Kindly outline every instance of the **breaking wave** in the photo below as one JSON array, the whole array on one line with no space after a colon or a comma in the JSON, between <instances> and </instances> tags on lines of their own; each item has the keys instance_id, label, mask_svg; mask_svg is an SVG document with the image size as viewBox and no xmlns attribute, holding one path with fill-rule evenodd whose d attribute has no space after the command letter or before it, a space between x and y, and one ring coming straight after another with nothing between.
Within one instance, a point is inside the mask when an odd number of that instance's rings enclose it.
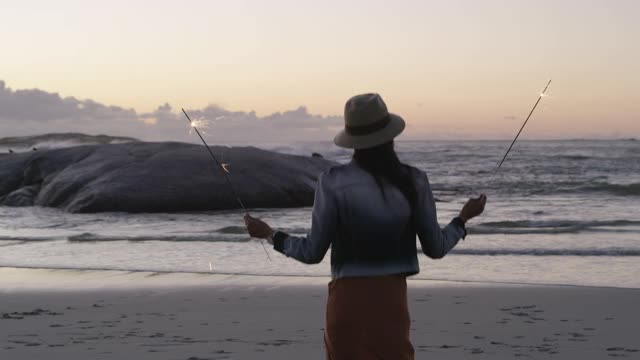
<instances>
[{"instance_id":1,"label":"breaking wave","mask_svg":"<svg viewBox=\"0 0 640 360\"><path fill-rule=\"evenodd\" d=\"M85 233L66 237L69 242L99 242L122 241L138 242L153 241L184 242L248 242L252 240L247 236L243 236L228 234L226 236L214 233L202 235L162 235L126 236L102 235L91 233Z\"/></svg>"},{"instance_id":2,"label":"breaking wave","mask_svg":"<svg viewBox=\"0 0 640 360\"><path fill-rule=\"evenodd\" d=\"M522 220L520 221L510 221L488 222L469 227L468 231L472 234L553 234L568 233L591 232L639 232L640 221L619 220L605 221L585 221L563 220L537 221Z\"/></svg>"},{"instance_id":3,"label":"breaking wave","mask_svg":"<svg viewBox=\"0 0 640 360\"><path fill-rule=\"evenodd\" d=\"M461 248L452 250L451 254L465 255L494 256L509 255L524 256L628 256L632 257L636 256L640 256L640 248L627 248L611 247L609 248L600 248L546 249L537 248L511 249L468 249Z\"/></svg>"},{"instance_id":4,"label":"breaking wave","mask_svg":"<svg viewBox=\"0 0 640 360\"><path fill-rule=\"evenodd\" d=\"M640 196L640 183L620 184L603 183L601 184L592 184L576 188L577 191L596 192L606 192L622 196L628 195L635 196Z\"/></svg>"},{"instance_id":5,"label":"breaking wave","mask_svg":"<svg viewBox=\"0 0 640 360\"><path fill-rule=\"evenodd\" d=\"M141 242L146 241L192 242L245 242L256 241L256 239L251 239L247 233L247 229L243 226L228 226L203 234L167 235L157 235L153 234L136 236L102 235L89 232L66 237L66 240L73 242L98 242L121 241ZM291 234L303 234L307 232L307 229L301 228L280 228L280 230ZM7 239L10 240L17 240L15 239Z\"/></svg>"},{"instance_id":6,"label":"breaking wave","mask_svg":"<svg viewBox=\"0 0 640 360\"><path fill-rule=\"evenodd\" d=\"M468 233L473 234L556 234L561 234L587 232L593 232L640 233L640 221L621 220L609 221L585 221L563 220L537 221L521 220L519 221L503 221L482 223L468 227ZM155 233L136 235L102 234L87 232L69 236L45 237L0 237L0 241L11 241L30 242L64 240L72 242L98 242L121 241L141 242L149 241L188 242L247 242L254 241L247 234L245 226L226 226L209 232L173 234L161 234ZM302 235L308 233L309 229L301 227L286 227L279 230L291 234Z\"/></svg>"},{"instance_id":7,"label":"breaking wave","mask_svg":"<svg viewBox=\"0 0 640 360\"><path fill-rule=\"evenodd\" d=\"M215 233L224 234L228 234L247 235L247 231L246 227L242 226L228 226L215 230ZM289 234L306 234L310 229L304 228L297 228L299 227L294 228L292 227L288 228L279 228L279 230L285 232Z\"/></svg>"},{"instance_id":8,"label":"breaking wave","mask_svg":"<svg viewBox=\"0 0 640 360\"><path fill-rule=\"evenodd\" d=\"M109 144L116 144L140 141L134 138L102 135L89 135L77 133L52 133L52 134L18 137L10 137L0 138L0 153L6 153L10 150L17 153L38 150L44 150L64 148L86 145Z\"/></svg>"}]
</instances>

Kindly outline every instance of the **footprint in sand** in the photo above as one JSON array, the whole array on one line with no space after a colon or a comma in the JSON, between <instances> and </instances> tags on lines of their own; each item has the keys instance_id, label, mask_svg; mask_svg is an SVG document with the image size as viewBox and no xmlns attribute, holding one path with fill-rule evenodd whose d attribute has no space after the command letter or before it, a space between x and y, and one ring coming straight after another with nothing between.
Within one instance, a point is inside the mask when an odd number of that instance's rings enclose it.
<instances>
[{"instance_id":1,"label":"footprint in sand","mask_svg":"<svg viewBox=\"0 0 640 360\"><path fill-rule=\"evenodd\" d=\"M265 342L261 342L257 343L257 345L266 346L277 346L290 345L294 343L294 341L288 340L272 340L274 341Z\"/></svg>"},{"instance_id":2,"label":"footprint in sand","mask_svg":"<svg viewBox=\"0 0 640 360\"><path fill-rule=\"evenodd\" d=\"M48 310L38 308L31 311L22 312L2 313L0 318L5 319L9 319L20 320L26 317L35 316L53 316L64 315L61 313L55 312Z\"/></svg>"},{"instance_id":3,"label":"footprint in sand","mask_svg":"<svg viewBox=\"0 0 640 360\"><path fill-rule=\"evenodd\" d=\"M628 357L629 353L633 353L640 352L640 349L631 348L617 347L610 347L605 349L608 353L608 356L613 357Z\"/></svg>"},{"instance_id":4,"label":"footprint in sand","mask_svg":"<svg viewBox=\"0 0 640 360\"><path fill-rule=\"evenodd\" d=\"M586 338L587 336L581 333L574 332L572 333L567 333L572 337L567 340L572 341L583 342L588 341Z\"/></svg>"}]
</instances>

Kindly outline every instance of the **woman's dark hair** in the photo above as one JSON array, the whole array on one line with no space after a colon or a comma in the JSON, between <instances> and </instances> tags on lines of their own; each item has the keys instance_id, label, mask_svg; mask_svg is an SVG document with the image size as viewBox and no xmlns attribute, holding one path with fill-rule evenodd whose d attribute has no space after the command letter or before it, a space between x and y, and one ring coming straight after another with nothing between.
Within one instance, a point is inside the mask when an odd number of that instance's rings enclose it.
<instances>
[{"instance_id":1,"label":"woman's dark hair","mask_svg":"<svg viewBox=\"0 0 640 360\"><path fill-rule=\"evenodd\" d=\"M357 149L354 151L353 158L358 165L373 176L384 196L383 179L400 190L407 200L411 208L411 213L413 214L417 198L417 193L410 167L400 162L394 149L394 142L391 141L372 148L362 149Z\"/></svg>"}]
</instances>

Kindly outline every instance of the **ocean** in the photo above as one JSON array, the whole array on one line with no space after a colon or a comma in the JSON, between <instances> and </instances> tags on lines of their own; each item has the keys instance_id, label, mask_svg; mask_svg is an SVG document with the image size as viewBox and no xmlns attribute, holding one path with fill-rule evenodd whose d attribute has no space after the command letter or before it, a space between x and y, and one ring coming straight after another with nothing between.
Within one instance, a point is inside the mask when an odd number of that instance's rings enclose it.
<instances>
[{"instance_id":1,"label":"ocean","mask_svg":"<svg viewBox=\"0 0 640 360\"><path fill-rule=\"evenodd\" d=\"M437 200L438 218L443 226L458 213L467 198L484 192L489 196L485 213L468 224L469 236L442 260L432 260L420 255L421 272L413 278L479 282L581 285L640 288L640 141L631 140L597 140L518 141L499 172L494 171L510 141L406 141L397 143L396 148L402 160L427 172ZM94 214L69 214L56 209L36 207L0 207L0 266L59 269L109 269L141 271L301 276L329 276L329 253L319 265L304 265L271 250L269 246L247 236L240 211L152 214L104 213ZM311 208L257 209L251 211L253 215L264 219L274 227L295 234L305 234L310 226ZM315 152L341 163L350 161L350 152L326 142L287 144L264 144L257 146L271 150L308 156ZM268 249L271 260L266 255L262 245Z\"/></svg>"}]
</instances>

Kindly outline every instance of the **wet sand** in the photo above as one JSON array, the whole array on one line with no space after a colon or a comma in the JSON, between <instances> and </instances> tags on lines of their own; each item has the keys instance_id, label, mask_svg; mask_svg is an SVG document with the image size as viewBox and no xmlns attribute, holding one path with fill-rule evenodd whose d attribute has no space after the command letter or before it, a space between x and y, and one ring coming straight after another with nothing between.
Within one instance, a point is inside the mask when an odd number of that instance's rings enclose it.
<instances>
[{"instance_id":1,"label":"wet sand","mask_svg":"<svg viewBox=\"0 0 640 360\"><path fill-rule=\"evenodd\" d=\"M236 276L205 274L166 274L138 272L51 270L0 268L0 359L301 359L323 359L323 333L327 278ZM412 319L412 339L418 359L605 359L609 358L640 359L640 310L640 289L421 281L409 281L409 294Z\"/></svg>"}]
</instances>

